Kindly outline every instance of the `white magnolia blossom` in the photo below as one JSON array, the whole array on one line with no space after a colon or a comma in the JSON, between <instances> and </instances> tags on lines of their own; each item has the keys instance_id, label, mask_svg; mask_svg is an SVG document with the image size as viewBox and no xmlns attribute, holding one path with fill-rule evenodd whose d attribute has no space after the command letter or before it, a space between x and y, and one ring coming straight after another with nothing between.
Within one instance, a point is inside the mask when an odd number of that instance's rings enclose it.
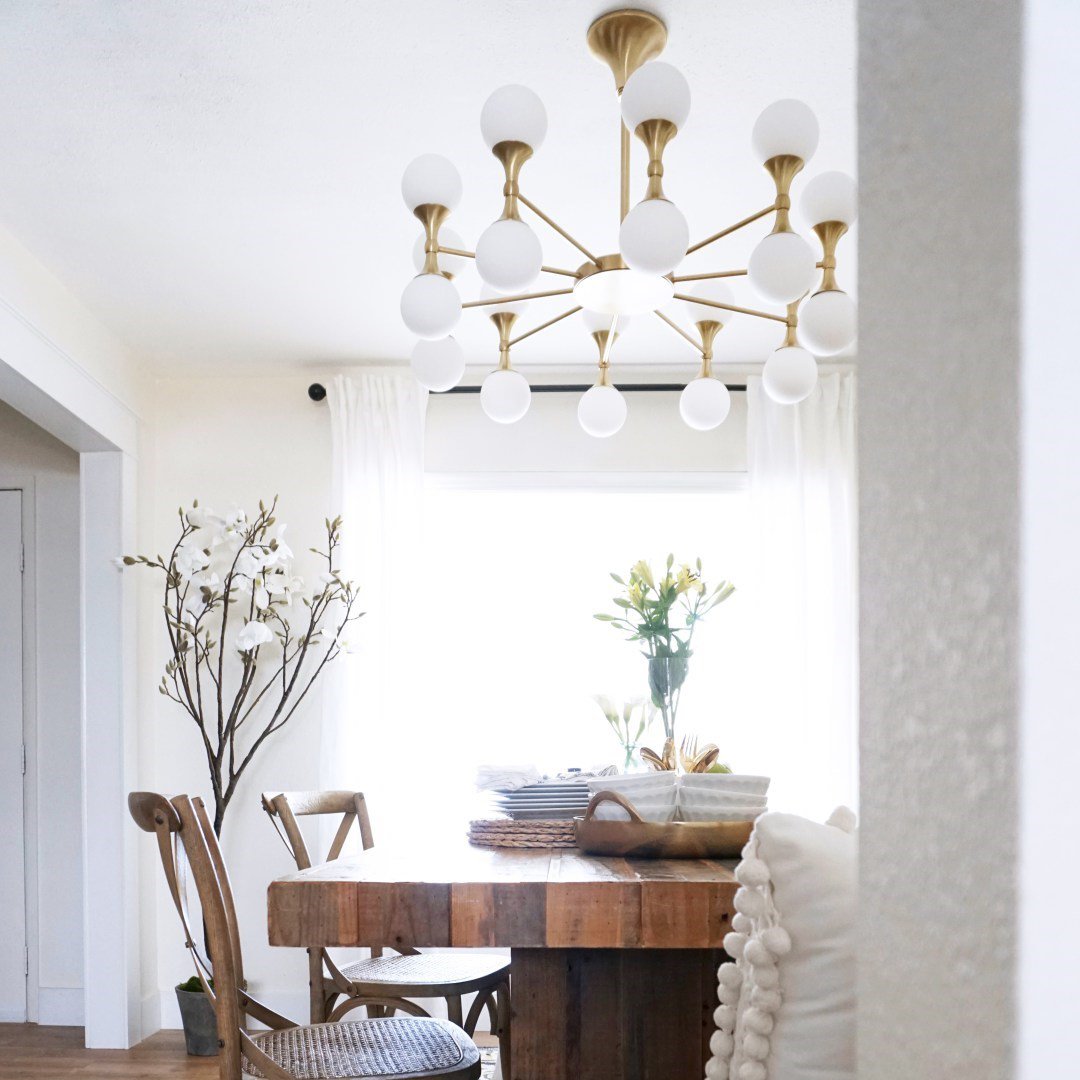
<instances>
[{"instance_id":1,"label":"white magnolia blossom","mask_svg":"<svg viewBox=\"0 0 1080 1080\"><path fill-rule=\"evenodd\" d=\"M225 526L225 519L216 514L209 508L194 507L186 512L185 519L192 527L200 529L208 528L219 529Z\"/></svg>"},{"instance_id":2,"label":"white magnolia blossom","mask_svg":"<svg viewBox=\"0 0 1080 1080\"><path fill-rule=\"evenodd\" d=\"M237 636L237 647L242 652L249 652L264 644L271 642L274 636L272 631L264 623L253 620L246 623Z\"/></svg>"},{"instance_id":3,"label":"white magnolia blossom","mask_svg":"<svg viewBox=\"0 0 1080 1080\"><path fill-rule=\"evenodd\" d=\"M177 570L183 578L191 578L193 574L204 569L209 563L209 558L203 549L196 544L189 542L180 545L176 553L174 561Z\"/></svg>"},{"instance_id":4,"label":"white magnolia blossom","mask_svg":"<svg viewBox=\"0 0 1080 1080\"><path fill-rule=\"evenodd\" d=\"M261 552L256 549L249 548L241 552L236 561L236 574L246 578L253 579L259 576L263 567L263 560Z\"/></svg>"}]
</instances>

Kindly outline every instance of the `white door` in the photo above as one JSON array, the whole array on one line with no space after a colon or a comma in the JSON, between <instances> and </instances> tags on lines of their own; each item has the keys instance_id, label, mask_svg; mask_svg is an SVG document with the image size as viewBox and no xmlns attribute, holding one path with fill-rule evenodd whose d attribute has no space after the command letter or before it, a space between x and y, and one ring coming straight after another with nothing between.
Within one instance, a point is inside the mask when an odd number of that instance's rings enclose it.
<instances>
[{"instance_id":1,"label":"white door","mask_svg":"<svg viewBox=\"0 0 1080 1080\"><path fill-rule=\"evenodd\" d=\"M0 1022L22 1022L26 1020L26 966L23 794L23 732L22 649L23 632L21 491L0 489L0 928Z\"/></svg>"}]
</instances>

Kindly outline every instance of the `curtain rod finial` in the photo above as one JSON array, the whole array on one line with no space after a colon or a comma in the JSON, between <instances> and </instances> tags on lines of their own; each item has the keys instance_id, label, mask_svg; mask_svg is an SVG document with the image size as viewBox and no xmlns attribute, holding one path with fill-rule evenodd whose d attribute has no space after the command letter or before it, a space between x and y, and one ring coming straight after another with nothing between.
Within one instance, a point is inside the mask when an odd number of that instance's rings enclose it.
<instances>
[{"instance_id":1,"label":"curtain rod finial","mask_svg":"<svg viewBox=\"0 0 1080 1080\"><path fill-rule=\"evenodd\" d=\"M308 397L314 402L321 402L326 398L327 394L325 386L320 383L312 383L308 388Z\"/></svg>"}]
</instances>

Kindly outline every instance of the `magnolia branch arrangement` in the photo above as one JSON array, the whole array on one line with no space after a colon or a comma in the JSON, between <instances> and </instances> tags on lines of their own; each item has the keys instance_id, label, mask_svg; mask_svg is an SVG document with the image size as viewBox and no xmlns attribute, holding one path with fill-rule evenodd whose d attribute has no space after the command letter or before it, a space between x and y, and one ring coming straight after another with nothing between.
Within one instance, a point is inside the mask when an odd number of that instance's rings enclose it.
<instances>
[{"instance_id":1,"label":"magnolia branch arrangement","mask_svg":"<svg viewBox=\"0 0 1080 1080\"><path fill-rule=\"evenodd\" d=\"M364 614L357 610L357 586L342 578L336 563L340 555L341 517L326 520L326 549L311 548L327 565L312 588L292 572L293 553L283 539L285 527L276 522L276 497L268 507L260 501L258 513L250 520L242 509L223 517L197 506L179 510L181 533L168 558L126 554L116 561L123 566L146 566L164 576L163 610L171 653L158 691L182 707L198 728L214 792L214 832L220 836L225 813L242 776L265 741L291 720L325 667L347 647L346 629Z\"/></svg>"}]
</instances>

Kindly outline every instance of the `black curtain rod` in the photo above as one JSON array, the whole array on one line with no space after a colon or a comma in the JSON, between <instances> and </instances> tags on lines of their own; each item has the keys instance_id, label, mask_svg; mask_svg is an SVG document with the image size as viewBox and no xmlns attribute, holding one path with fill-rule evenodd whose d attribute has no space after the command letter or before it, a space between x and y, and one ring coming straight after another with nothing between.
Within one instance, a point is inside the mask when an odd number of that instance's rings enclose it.
<instances>
[{"instance_id":1,"label":"black curtain rod","mask_svg":"<svg viewBox=\"0 0 1080 1080\"><path fill-rule=\"evenodd\" d=\"M686 383L637 383L618 386L619 391L625 392L682 392ZM585 393L593 384L544 384L531 386L532 393ZM308 389L308 396L312 401L319 402L326 398L326 389L322 383L312 383ZM443 393L451 395L458 394L480 394L481 387L477 385L458 385ZM730 383L726 386L732 392L745 392L747 388L745 383L734 384Z\"/></svg>"}]
</instances>

